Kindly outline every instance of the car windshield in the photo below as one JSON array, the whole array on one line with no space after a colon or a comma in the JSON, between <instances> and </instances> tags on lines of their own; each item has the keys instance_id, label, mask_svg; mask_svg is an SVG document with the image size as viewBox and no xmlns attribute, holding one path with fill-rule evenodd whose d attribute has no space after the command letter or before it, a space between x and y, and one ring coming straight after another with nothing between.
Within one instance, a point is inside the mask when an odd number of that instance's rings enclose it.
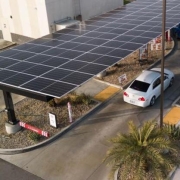
<instances>
[{"instance_id":1,"label":"car windshield","mask_svg":"<svg viewBox=\"0 0 180 180\"><path fill-rule=\"evenodd\" d=\"M136 80L131 84L130 88L135 89L135 90L143 92L147 92L148 89L150 85L149 83L144 82Z\"/></svg>"}]
</instances>

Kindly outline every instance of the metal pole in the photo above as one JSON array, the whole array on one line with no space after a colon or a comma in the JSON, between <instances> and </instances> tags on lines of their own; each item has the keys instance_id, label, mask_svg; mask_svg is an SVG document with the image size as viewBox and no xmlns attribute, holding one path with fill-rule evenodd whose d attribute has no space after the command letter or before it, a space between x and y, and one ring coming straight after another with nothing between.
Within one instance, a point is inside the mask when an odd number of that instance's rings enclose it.
<instances>
[{"instance_id":1,"label":"metal pole","mask_svg":"<svg viewBox=\"0 0 180 180\"><path fill-rule=\"evenodd\" d=\"M163 126L163 112L164 106L163 108L164 102L164 58L165 42L165 33L166 17L166 0L161 1L163 2L162 17L162 49L161 64L161 95L160 110L160 128L164 127Z\"/></svg>"},{"instance_id":2,"label":"metal pole","mask_svg":"<svg viewBox=\"0 0 180 180\"><path fill-rule=\"evenodd\" d=\"M14 109L12 98L10 92L5 91L3 90L4 99L6 107L6 110L8 118L8 122L13 125L17 124L18 122L16 119Z\"/></svg>"}]
</instances>

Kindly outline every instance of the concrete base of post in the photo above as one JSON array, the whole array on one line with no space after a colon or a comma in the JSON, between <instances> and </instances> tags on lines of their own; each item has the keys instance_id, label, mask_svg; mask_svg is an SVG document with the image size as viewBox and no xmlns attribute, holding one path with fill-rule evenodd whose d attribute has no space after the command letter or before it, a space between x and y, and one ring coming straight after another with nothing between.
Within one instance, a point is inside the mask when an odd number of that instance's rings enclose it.
<instances>
[{"instance_id":1,"label":"concrete base of post","mask_svg":"<svg viewBox=\"0 0 180 180\"><path fill-rule=\"evenodd\" d=\"M98 78L104 78L102 77L106 76L106 70L102 72L97 75Z\"/></svg>"},{"instance_id":2,"label":"concrete base of post","mask_svg":"<svg viewBox=\"0 0 180 180\"><path fill-rule=\"evenodd\" d=\"M19 124L19 122L18 122L15 124L14 125L7 122L5 124L6 132L9 134L13 134L19 131L20 131L21 127Z\"/></svg>"}]
</instances>

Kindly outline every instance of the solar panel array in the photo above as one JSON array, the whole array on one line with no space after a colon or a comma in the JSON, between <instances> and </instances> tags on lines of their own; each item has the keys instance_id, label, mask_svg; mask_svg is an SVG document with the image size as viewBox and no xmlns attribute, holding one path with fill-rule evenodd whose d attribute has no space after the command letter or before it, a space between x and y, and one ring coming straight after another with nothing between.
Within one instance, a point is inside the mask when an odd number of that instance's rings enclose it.
<instances>
[{"instance_id":1,"label":"solar panel array","mask_svg":"<svg viewBox=\"0 0 180 180\"><path fill-rule=\"evenodd\" d=\"M68 93L87 81L94 76L105 70L130 54L161 34L162 28L162 0L138 0L117 9L93 18L82 23L43 37L15 47L6 51L0 52L0 84L19 89L37 93L42 95L54 97L60 97ZM179 0L167 0L167 8L166 31L180 22L180 5Z\"/></svg>"}]
</instances>

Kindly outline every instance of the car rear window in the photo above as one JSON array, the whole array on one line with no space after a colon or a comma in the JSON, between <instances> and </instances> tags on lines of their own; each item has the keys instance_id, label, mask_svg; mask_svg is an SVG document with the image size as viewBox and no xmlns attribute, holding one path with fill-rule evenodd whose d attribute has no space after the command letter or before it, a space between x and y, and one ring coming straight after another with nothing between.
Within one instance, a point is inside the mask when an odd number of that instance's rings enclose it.
<instances>
[{"instance_id":1,"label":"car rear window","mask_svg":"<svg viewBox=\"0 0 180 180\"><path fill-rule=\"evenodd\" d=\"M131 84L130 88L135 89L135 90L143 92L147 92L148 89L150 85L149 83L144 82L136 80Z\"/></svg>"}]
</instances>

